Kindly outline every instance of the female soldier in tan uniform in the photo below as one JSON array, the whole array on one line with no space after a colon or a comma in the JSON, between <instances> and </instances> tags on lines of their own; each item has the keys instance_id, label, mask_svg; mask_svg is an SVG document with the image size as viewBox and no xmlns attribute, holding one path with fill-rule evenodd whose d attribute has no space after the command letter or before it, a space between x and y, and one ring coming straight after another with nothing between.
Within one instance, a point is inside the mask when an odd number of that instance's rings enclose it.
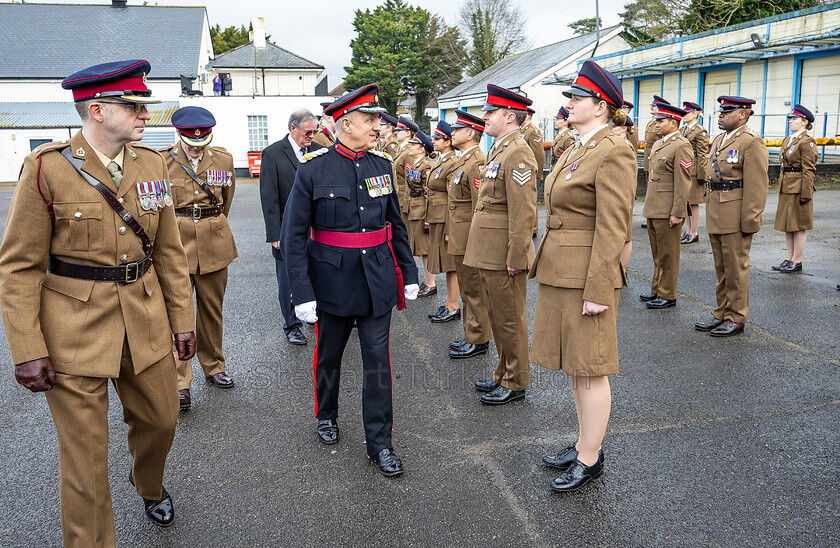
<instances>
[{"instance_id":1,"label":"female soldier in tan uniform","mask_svg":"<svg viewBox=\"0 0 840 548\"><path fill-rule=\"evenodd\" d=\"M613 125L612 130L613 135L623 139L633 152L637 156L638 144L634 144L631 140L631 132L635 132L636 127L633 121L628 116L623 125ZM622 249L620 261L623 268L627 268L632 251L632 221L628 225L625 239L625 243ZM627 117L629 113L629 108L632 108L632 103L625 101L622 110ZM634 203L637 186L637 178L635 174L632 179L632 184Z\"/></svg>"},{"instance_id":2,"label":"female soldier in tan uniform","mask_svg":"<svg viewBox=\"0 0 840 548\"><path fill-rule=\"evenodd\" d=\"M434 152L434 146L430 138L418 129L409 142L409 151L406 167L406 195L408 196L409 214L408 237L413 256L422 258L424 269L425 282L420 285L418 296L423 297L433 295L437 293L434 276L429 270L428 265L429 243L429 233L425 230L426 202L426 191L428 178L432 167L432 160L431 156Z\"/></svg>"},{"instance_id":3,"label":"female soldier in tan uniform","mask_svg":"<svg viewBox=\"0 0 840 548\"><path fill-rule=\"evenodd\" d=\"M802 270L802 256L806 240L806 230L813 229L813 196L817 157L815 139L806 133L813 127L814 115L802 105L797 104L788 118L792 134L784 139L780 152L779 196L774 229L785 232L787 248L787 259L772 269L785 273L798 272Z\"/></svg>"},{"instance_id":4,"label":"female soldier in tan uniform","mask_svg":"<svg viewBox=\"0 0 840 548\"><path fill-rule=\"evenodd\" d=\"M601 443L609 420L611 396L607 376L618 373L616 310L624 277L620 256L632 212L633 196L632 182L637 171L635 156L624 140L612 135L609 123L624 124L626 116L618 109L622 104L622 88L617 78L591 61L586 61L570 90L563 93L569 97L569 120L581 134L580 145L565 151L546 181L546 230L530 274L539 283L530 352L530 361L550 369L561 369L573 378L571 384L578 417L579 440L560 453L543 458L545 465L564 471L551 485L553 490L563 492L574 491L602 474L603 458Z\"/></svg>"},{"instance_id":5,"label":"female soldier in tan uniform","mask_svg":"<svg viewBox=\"0 0 840 548\"><path fill-rule=\"evenodd\" d=\"M567 119L569 114L565 107L560 108L554 119L554 127L556 134L552 144L551 153L551 165L553 167L564 150L575 143L575 137L568 125Z\"/></svg>"},{"instance_id":6,"label":"female soldier in tan uniform","mask_svg":"<svg viewBox=\"0 0 840 548\"><path fill-rule=\"evenodd\" d=\"M681 244L691 244L699 241L698 229L699 229L700 204L705 202L706 189L705 184L706 163L709 150L709 134L698 122L702 110L699 104L687 101L682 103L687 113L683 119L684 124L679 132L690 142L694 153L694 160L689 172L691 181L689 196L690 213L686 220L686 230L681 240Z\"/></svg>"}]
</instances>

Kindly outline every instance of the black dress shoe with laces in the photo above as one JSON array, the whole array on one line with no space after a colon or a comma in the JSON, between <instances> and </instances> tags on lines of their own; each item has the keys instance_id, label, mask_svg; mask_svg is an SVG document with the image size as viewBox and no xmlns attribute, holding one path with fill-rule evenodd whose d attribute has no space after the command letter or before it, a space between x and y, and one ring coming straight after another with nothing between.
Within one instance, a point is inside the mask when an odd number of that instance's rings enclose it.
<instances>
[{"instance_id":1,"label":"black dress shoe with laces","mask_svg":"<svg viewBox=\"0 0 840 548\"><path fill-rule=\"evenodd\" d=\"M703 321L699 321L695 323L695 329L701 331L710 331L714 329L723 324L724 320L720 319L712 318L711 320Z\"/></svg>"},{"instance_id":2,"label":"black dress shoe with laces","mask_svg":"<svg viewBox=\"0 0 840 548\"><path fill-rule=\"evenodd\" d=\"M443 305L440 305L436 311L428 314L428 317L431 319L441 314L447 308Z\"/></svg>"},{"instance_id":3,"label":"black dress shoe with laces","mask_svg":"<svg viewBox=\"0 0 840 548\"><path fill-rule=\"evenodd\" d=\"M549 467L566 471L577 458L579 454L574 445L572 445L556 455L551 455L543 457L543 464ZM601 464L604 462L604 455L602 450L599 450L598 457Z\"/></svg>"},{"instance_id":4,"label":"black dress shoe with laces","mask_svg":"<svg viewBox=\"0 0 840 548\"><path fill-rule=\"evenodd\" d=\"M653 293L648 293L650 294L645 294L639 295L639 300L643 302L648 302L657 299L658 297L657 295Z\"/></svg>"},{"instance_id":5,"label":"black dress shoe with laces","mask_svg":"<svg viewBox=\"0 0 840 548\"><path fill-rule=\"evenodd\" d=\"M169 527L174 521L174 508L171 497L168 493L165 488L161 487L162 495L159 500L152 500L143 498L146 515L151 522L160 527ZM131 470L129 476L129 480L132 486L135 486Z\"/></svg>"},{"instance_id":6,"label":"black dress shoe with laces","mask_svg":"<svg viewBox=\"0 0 840 548\"><path fill-rule=\"evenodd\" d=\"M376 464L379 468L380 473L384 476L389 477L393 477L401 474L404 472L401 460L394 454L393 450L389 448L385 448L378 453L370 457L370 460Z\"/></svg>"},{"instance_id":7,"label":"black dress shoe with laces","mask_svg":"<svg viewBox=\"0 0 840 548\"><path fill-rule=\"evenodd\" d=\"M475 386L476 390L480 392L484 392L488 393L491 392L500 386L500 385L492 380L486 381L476 381Z\"/></svg>"},{"instance_id":8,"label":"black dress shoe with laces","mask_svg":"<svg viewBox=\"0 0 840 548\"><path fill-rule=\"evenodd\" d=\"M458 341L451 341L449 344L449 348L452 350L457 350L461 348L463 346L467 344L467 342L465 338Z\"/></svg>"},{"instance_id":9,"label":"black dress shoe with laces","mask_svg":"<svg viewBox=\"0 0 840 548\"><path fill-rule=\"evenodd\" d=\"M787 260L783 260L779 265L775 265L770 268L775 271L779 271L786 267L791 261Z\"/></svg>"},{"instance_id":10,"label":"black dress shoe with laces","mask_svg":"<svg viewBox=\"0 0 840 548\"><path fill-rule=\"evenodd\" d=\"M676 299L664 299L658 296L657 298L647 302L645 306L649 309L662 309L676 306Z\"/></svg>"},{"instance_id":11,"label":"black dress shoe with laces","mask_svg":"<svg viewBox=\"0 0 840 548\"><path fill-rule=\"evenodd\" d=\"M287 340L292 344L297 345L307 345L307 339L301 331L299 327L294 327L287 332L286 335Z\"/></svg>"},{"instance_id":12,"label":"black dress shoe with laces","mask_svg":"<svg viewBox=\"0 0 840 548\"><path fill-rule=\"evenodd\" d=\"M484 394L480 397L481 402L488 405L503 405L520 399L524 399L525 395L525 390L518 391L514 391L500 385L491 392Z\"/></svg>"},{"instance_id":13,"label":"black dress shoe with laces","mask_svg":"<svg viewBox=\"0 0 840 548\"><path fill-rule=\"evenodd\" d=\"M438 315L431 318L432 323L443 323L459 319L461 318L461 312L460 308L453 310L449 310L444 307L444 310Z\"/></svg>"},{"instance_id":14,"label":"black dress shoe with laces","mask_svg":"<svg viewBox=\"0 0 840 548\"><path fill-rule=\"evenodd\" d=\"M727 337L743 333L744 329L744 324L730 321L731 320L726 320L717 327L710 331L710 335L716 337Z\"/></svg>"},{"instance_id":15,"label":"black dress shoe with laces","mask_svg":"<svg viewBox=\"0 0 840 548\"><path fill-rule=\"evenodd\" d=\"M489 342L477 344L467 343L456 350L450 350L449 357L453 359L459 359L468 358L480 355L486 354L489 347Z\"/></svg>"},{"instance_id":16,"label":"black dress shoe with laces","mask_svg":"<svg viewBox=\"0 0 840 548\"><path fill-rule=\"evenodd\" d=\"M685 239L681 240L681 244L688 244L697 243L699 240L699 235L686 235Z\"/></svg>"},{"instance_id":17,"label":"black dress shoe with laces","mask_svg":"<svg viewBox=\"0 0 840 548\"><path fill-rule=\"evenodd\" d=\"M593 466L587 466L580 461L575 459L561 476L552 481L551 488L557 492L571 492L576 491L591 481L601 476L603 472L603 464L599 454L599 459Z\"/></svg>"},{"instance_id":18,"label":"black dress shoe with laces","mask_svg":"<svg viewBox=\"0 0 840 548\"><path fill-rule=\"evenodd\" d=\"M321 442L327 445L336 444L339 440L339 429L335 420L319 420L316 432Z\"/></svg>"},{"instance_id":19,"label":"black dress shoe with laces","mask_svg":"<svg viewBox=\"0 0 840 548\"><path fill-rule=\"evenodd\" d=\"M798 262L788 261L788 264L784 267L780 268L779 271L783 273L791 273L798 272L802 271L802 262Z\"/></svg>"}]
</instances>

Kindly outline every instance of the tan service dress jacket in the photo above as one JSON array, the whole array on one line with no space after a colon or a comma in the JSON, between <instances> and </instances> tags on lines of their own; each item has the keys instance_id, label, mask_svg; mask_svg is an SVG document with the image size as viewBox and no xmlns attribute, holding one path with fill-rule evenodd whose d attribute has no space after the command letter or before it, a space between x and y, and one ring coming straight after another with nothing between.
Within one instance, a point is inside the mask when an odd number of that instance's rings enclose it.
<instances>
[{"instance_id":1,"label":"tan service dress jacket","mask_svg":"<svg viewBox=\"0 0 840 548\"><path fill-rule=\"evenodd\" d=\"M454 162L447 184L448 198L447 235L449 235L448 252L454 256L461 256L465 254L473 215L478 202L478 194L481 178L481 172L486 162L486 157L478 144L462 152L462 156Z\"/></svg>"},{"instance_id":2,"label":"tan service dress jacket","mask_svg":"<svg viewBox=\"0 0 840 548\"><path fill-rule=\"evenodd\" d=\"M649 172L650 170L649 164L650 152L653 145L658 138L656 131L655 120L651 119L648 123L645 130L645 146L643 154L644 160L643 168L645 172Z\"/></svg>"},{"instance_id":3,"label":"tan service dress jacket","mask_svg":"<svg viewBox=\"0 0 840 548\"><path fill-rule=\"evenodd\" d=\"M650 174L643 211L643 216L648 219L668 219L672 216L684 219L687 215L688 198L692 180L689 174L693 166L694 159L691 143L684 137L676 133L667 137L666 141L660 139L655 142L651 151Z\"/></svg>"},{"instance_id":4,"label":"tan service dress jacket","mask_svg":"<svg viewBox=\"0 0 840 548\"><path fill-rule=\"evenodd\" d=\"M694 155L694 162L689 173L691 178L691 187L689 195L689 203L693 205L699 204L705 202L705 180L706 166L709 150L709 136L707 131L700 125L696 123L691 125L685 125L681 127L680 132L691 144Z\"/></svg>"},{"instance_id":5,"label":"tan service dress jacket","mask_svg":"<svg viewBox=\"0 0 840 548\"><path fill-rule=\"evenodd\" d=\"M520 132L526 142L533 152L537 166L537 179L543 179L543 172L545 161L544 138L542 133L534 124L529 122L527 125L520 128Z\"/></svg>"}]
</instances>

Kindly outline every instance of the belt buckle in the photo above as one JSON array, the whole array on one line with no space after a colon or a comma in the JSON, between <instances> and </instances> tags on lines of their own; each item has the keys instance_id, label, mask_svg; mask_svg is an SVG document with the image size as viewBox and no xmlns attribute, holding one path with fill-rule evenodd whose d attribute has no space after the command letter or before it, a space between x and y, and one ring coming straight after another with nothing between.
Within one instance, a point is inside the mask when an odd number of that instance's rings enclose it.
<instances>
[{"instance_id":1,"label":"belt buckle","mask_svg":"<svg viewBox=\"0 0 840 548\"><path fill-rule=\"evenodd\" d=\"M199 206L194 204L192 207L192 218L195 220L199 220L201 217L201 210Z\"/></svg>"},{"instance_id":2,"label":"belt buckle","mask_svg":"<svg viewBox=\"0 0 840 548\"><path fill-rule=\"evenodd\" d=\"M125 284L136 282L139 278L139 262L133 262L124 265L125 267ZM131 275L131 267L134 267L134 276Z\"/></svg>"}]
</instances>

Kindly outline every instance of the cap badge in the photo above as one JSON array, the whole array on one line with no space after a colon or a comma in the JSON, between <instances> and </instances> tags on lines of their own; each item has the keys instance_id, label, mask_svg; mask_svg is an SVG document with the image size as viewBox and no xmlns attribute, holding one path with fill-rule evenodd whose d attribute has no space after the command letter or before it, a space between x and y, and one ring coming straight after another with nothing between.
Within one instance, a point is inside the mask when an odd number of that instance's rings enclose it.
<instances>
[{"instance_id":1,"label":"cap badge","mask_svg":"<svg viewBox=\"0 0 840 548\"><path fill-rule=\"evenodd\" d=\"M199 136L201 133L200 129L198 128L196 128L195 131L195 136Z\"/></svg>"},{"instance_id":2,"label":"cap badge","mask_svg":"<svg viewBox=\"0 0 840 548\"><path fill-rule=\"evenodd\" d=\"M142 82L145 87L147 84L147 79L146 74L144 71L142 74Z\"/></svg>"},{"instance_id":3,"label":"cap badge","mask_svg":"<svg viewBox=\"0 0 840 548\"><path fill-rule=\"evenodd\" d=\"M84 157L85 156L85 152L83 148L80 147L76 152L76 155L80 157Z\"/></svg>"}]
</instances>

